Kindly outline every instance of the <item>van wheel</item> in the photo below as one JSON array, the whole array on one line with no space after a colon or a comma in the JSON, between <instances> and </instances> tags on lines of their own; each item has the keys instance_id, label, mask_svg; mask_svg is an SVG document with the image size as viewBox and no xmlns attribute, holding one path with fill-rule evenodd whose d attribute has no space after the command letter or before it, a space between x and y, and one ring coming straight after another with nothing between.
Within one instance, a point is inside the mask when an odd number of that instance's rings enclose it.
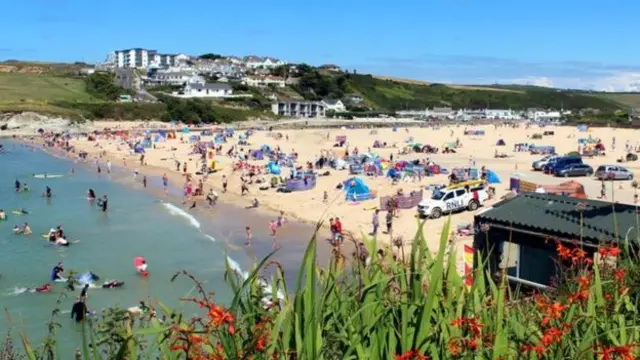
<instances>
[{"instance_id":1,"label":"van wheel","mask_svg":"<svg viewBox=\"0 0 640 360\"><path fill-rule=\"evenodd\" d=\"M442 210L439 208L434 208L431 213L431 218L433 219L437 219L441 217L442 215Z\"/></svg>"},{"instance_id":2,"label":"van wheel","mask_svg":"<svg viewBox=\"0 0 640 360\"><path fill-rule=\"evenodd\" d=\"M470 211L474 211L478 209L479 205L479 204L476 200L472 200L469 202L468 209Z\"/></svg>"},{"instance_id":3,"label":"van wheel","mask_svg":"<svg viewBox=\"0 0 640 360\"><path fill-rule=\"evenodd\" d=\"M633 180L633 174L631 174L628 176L628 180Z\"/></svg>"}]
</instances>

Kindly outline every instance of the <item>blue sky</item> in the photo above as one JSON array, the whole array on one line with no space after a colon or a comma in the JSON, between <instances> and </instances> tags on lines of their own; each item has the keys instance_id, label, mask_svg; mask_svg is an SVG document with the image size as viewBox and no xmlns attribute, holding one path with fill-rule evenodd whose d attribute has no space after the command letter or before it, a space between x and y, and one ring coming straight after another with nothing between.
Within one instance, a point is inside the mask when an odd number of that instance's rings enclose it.
<instances>
[{"instance_id":1,"label":"blue sky","mask_svg":"<svg viewBox=\"0 0 640 360\"><path fill-rule=\"evenodd\" d=\"M476 84L513 83L618 91L640 90L640 30L637 26L640 0L595 1L591 0L428 0L364 1L360 0L299 2L290 0L192 1L145 0L141 1L20 0L4 2L2 9L0 59L101 62L109 51L122 48L141 47L193 55L209 52L234 55L268 55L292 62L306 62L316 65L332 63L361 72L439 82Z\"/></svg>"}]
</instances>

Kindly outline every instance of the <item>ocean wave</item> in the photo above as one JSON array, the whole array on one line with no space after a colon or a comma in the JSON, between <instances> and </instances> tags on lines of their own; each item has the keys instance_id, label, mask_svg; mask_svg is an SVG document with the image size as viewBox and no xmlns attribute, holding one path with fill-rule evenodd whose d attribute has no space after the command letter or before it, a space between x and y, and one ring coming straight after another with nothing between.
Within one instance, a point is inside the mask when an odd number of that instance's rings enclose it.
<instances>
[{"instance_id":1,"label":"ocean wave","mask_svg":"<svg viewBox=\"0 0 640 360\"><path fill-rule=\"evenodd\" d=\"M199 221L193 216L184 210L170 203L163 203L163 206L168 210L169 214L173 215L174 216L179 216L184 218L187 219L192 226L199 229L201 225Z\"/></svg>"},{"instance_id":2,"label":"ocean wave","mask_svg":"<svg viewBox=\"0 0 640 360\"><path fill-rule=\"evenodd\" d=\"M243 271L239 263L232 259L231 257L227 256L226 258L229 268L235 273L242 276L242 278L246 280L249 276L249 272ZM271 285L264 281L258 278L258 282L263 289L266 294L271 294L266 296L262 299L265 304L271 304L273 296ZM283 292L279 288L275 294L278 299L283 300L285 297Z\"/></svg>"},{"instance_id":3,"label":"ocean wave","mask_svg":"<svg viewBox=\"0 0 640 360\"><path fill-rule=\"evenodd\" d=\"M216 242L217 241L213 236L206 234L204 234L205 237L213 242Z\"/></svg>"},{"instance_id":4,"label":"ocean wave","mask_svg":"<svg viewBox=\"0 0 640 360\"><path fill-rule=\"evenodd\" d=\"M10 290L9 295L19 295L25 293L29 291L29 289L25 287L15 287L14 289Z\"/></svg>"}]
</instances>

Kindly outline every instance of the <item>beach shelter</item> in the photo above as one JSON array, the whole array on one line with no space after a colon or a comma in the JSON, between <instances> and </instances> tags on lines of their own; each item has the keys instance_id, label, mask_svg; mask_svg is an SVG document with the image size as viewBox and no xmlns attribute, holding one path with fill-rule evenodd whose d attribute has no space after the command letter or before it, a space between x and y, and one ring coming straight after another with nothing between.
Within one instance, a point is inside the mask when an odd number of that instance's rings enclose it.
<instances>
[{"instance_id":1,"label":"beach shelter","mask_svg":"<svg viewBox=\"0 0 640 360\"><path fill-rule=\"evenodd\" d=\"M138 154L143 154L145 152L144 147L141 143L137 143L134 147L134 152Z\"/></svg>"},{"instance_id":2,"label":"beach shelter","mask_svg":"<svg viewBox=\"0 0 640 360\"><path fill-rule=\"evenodd\" d=\"M364 181L360 178L356 177L352 177L344 182L344 190L346 194L346 201L362 201L370 199L374 197L374 196Z\"/></svg>"},{"instance_id":3,"label":"beach shelter","mask_svg":"<svg viewBox=\"0 0 640 360\"><path fill-rule=\"evenodd\" d=\"M267 166L268 172L274 175L279 175L281 172L280 166L279 166L274 162L270 162Z\"/></svg>"},{"instance_id":4,"label":"beach shelter","mask_svg":"<svg viewBox=\"0 0 640 360\"><path fill-rule=\"evenodd\" d=\"M504 140L503 139L500 139L496 142L496 146L504 146L506 145Z\"/></svg>"},{"instance_id":5,"label":"beach shelter","mask_svg":"<svg viewBox=\"0 0 640 360\"><path fill-rule=\"evenodd\" d=\"M185 125L182 129L182 133L189 133L190 131L190 129L186 126Z\"/></svg>"},{"instance_id":6,"label":"beach shelter","mask_svg":"<svg viewBox=\"0 0 640 360\"><path fill-rule=\"evenodd\" d=\"M495 172L491 170L487 170L487 177L486 179L488 183L493 184L497 184L501 183L501 179L499 177Z\"/></svg>"}]
</instances>

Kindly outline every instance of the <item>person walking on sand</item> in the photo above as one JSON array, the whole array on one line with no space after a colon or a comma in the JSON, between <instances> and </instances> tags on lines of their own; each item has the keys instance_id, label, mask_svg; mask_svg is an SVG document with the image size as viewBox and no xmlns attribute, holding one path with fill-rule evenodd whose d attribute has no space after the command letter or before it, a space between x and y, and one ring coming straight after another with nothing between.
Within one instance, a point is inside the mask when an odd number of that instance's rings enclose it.
<instances>
[{"instance_id":1,"label":"person walking on sand","mask_svg":"<svg viewBox=\"0 0 640 360\"><path fill-rule=\"evenodd\" d=\"M112 165L110 160L108 160L107 163L107 173L109 174L111 173L111 169Z\"/></svg>"},{"instance_id":2,"label":"person walking on sand","mask_svg":"<svg viewBox=\"0 0 640 360\"><path fill-rule=\"evenodd\" d=\"M166 194L168 191L168 178L166 173L164 173L162 179L164 190Z\"/></svg>"},{"instance_id":3,"label":"person walking on sand","mask_svg":"<svg viewBox=\"0 0 640 360\"><path fill-rule=\"evenodd\" d=\"M393 213L392 211L388 211L385 217L386 223L386 233L391 235L392 231L393 219Z\"/></svg>"},{"instance_id":4,"label":"person walking on sand","mask_svg":"<svg viewBox=\"0 0 640 360\"><path fill-rule=\"evenodd\" d=\"M370 235L375 237L377 234L379 226L379 214L380 210L378 209L376 209L373 214L372 221L372 231L370 234Z\"/></svg>"},{"instance_id":5,"label":"person walking on sand","mask_svg":"<svg viewBox=\"0 0 640 360\"><path fill-rule=\"evenodd\" d=\"M223 193L225 193L227 192L228 180L226 175L223 175L222 177L222 181Z\"/></svg>"},{"instance_id":6,"label":"person walking on sand","mask_svg":"<svg viewBox=\"0 0 640 360\"><path fill-rule=\"evenodd\" d=\"M251 245L252 237L252 232L250 227L248 226L246 226L245 231L245 246L249 246Z\"/></svg>"},{"instance_id":7,"label":"person walking on sand","mask_svg":"<svg viewBox=\"0 0 640 360\"><path fill-rule=\"evenodd\" d=\"M142 181L144 189L145 188L147 187L147 179L146 175L144 175Z\"/></svg>"}]
</instances>

